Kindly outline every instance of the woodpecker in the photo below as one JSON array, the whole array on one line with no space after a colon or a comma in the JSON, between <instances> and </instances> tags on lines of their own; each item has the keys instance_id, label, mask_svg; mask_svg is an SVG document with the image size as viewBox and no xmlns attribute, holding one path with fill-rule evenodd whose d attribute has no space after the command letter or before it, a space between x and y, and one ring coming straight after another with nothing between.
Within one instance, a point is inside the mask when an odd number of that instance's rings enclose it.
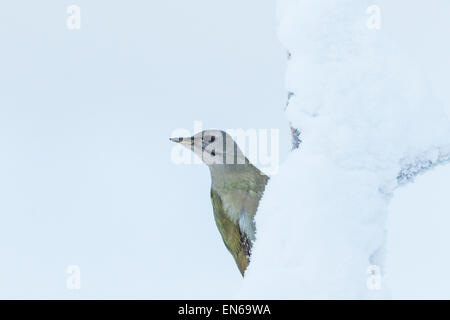
<instances>
[{"instance_id":1,"label":"woodpecker","mask_svg":"<svg viewBox=\"0 0 450 320\"><path fill-rule=\"evenodd\" d=\"M231 136L224 131L216 130L205 130L191 137L171 138L170 140L191 149L209 167L211 175L211 198L215 221L226 247L233 257L243 277L249 263L256 230L255 221L255 216L269 177L250 163Z\"/></svg>"}]
</instances>

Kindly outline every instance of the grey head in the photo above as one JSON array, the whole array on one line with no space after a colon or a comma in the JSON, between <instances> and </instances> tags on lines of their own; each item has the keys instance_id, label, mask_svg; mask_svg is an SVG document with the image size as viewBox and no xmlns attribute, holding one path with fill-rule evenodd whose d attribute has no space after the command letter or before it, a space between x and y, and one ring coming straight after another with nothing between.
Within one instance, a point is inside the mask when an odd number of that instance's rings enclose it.
<instances>
[{"instance_id":1,"label":"grey head","mask_svg":"<svg viewBox=\"0 0 450 320\"><path fill-rule=\"evenodd\" d=\"M189 137L185 137L171 138L170 140L181 144L187 148L192 150L197 156L201 158L203 162L211 168L211 166L224 165L248 164L249 162L236 143L230 135L224 131L218 130L206 130Z\"/></svg>"}]
</instances>

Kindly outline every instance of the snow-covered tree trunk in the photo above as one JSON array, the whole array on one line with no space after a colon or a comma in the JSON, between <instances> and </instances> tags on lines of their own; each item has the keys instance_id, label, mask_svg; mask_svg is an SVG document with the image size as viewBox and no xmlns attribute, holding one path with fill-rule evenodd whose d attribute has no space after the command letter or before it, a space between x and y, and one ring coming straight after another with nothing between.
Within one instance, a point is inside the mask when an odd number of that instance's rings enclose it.
<instances>
[{"instance_id":1,"label":"snow-covered tree trunk","mask_svg":"<svg viewBox=\"0 0 450 320\"><path fill-rule=\"evenodd\" d=\"M383 30L380 7L367 0L278 0L279 38L289 53L286 85L289 93L286 111L292 127L294 148L300 144L269 184L257 215L257 239L241 296L268 298L375 298L388 296L387 287L382 278L388 204L396 188L409 181L418 174L450 159L450 124L442 106L433 96L420 70L404 51Z\"/></svg>"}]
</instances>

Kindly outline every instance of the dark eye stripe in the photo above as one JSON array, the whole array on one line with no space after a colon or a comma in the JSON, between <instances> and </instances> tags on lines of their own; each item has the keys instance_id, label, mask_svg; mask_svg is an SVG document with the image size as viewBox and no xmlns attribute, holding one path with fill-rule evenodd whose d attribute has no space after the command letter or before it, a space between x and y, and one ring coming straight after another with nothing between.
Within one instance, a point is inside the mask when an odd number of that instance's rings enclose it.
<instances>
[{"instance_id":1,"label":"dark eye stripe","mask_svg":"<svg viewBox=\"0 0 450 320\"><path fill-rule=\"evenodd\" d=\"M211 136L210 141L210 142L214 142L215 140L215 136Z\"/></svg>"}]
</instances>

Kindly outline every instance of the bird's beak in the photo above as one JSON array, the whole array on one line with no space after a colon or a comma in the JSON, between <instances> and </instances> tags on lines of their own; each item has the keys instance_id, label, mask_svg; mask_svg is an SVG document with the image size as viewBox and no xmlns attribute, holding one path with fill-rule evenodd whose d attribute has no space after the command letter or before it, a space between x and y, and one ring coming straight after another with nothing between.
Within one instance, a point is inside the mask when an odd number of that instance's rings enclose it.
<instances>
[{"instance_id":1,"label":"bird's beak","mask_svg":"<svg viewBox=\"0 0 450 320\"><path fill-rule=\"evenodd\" d=\"M182 138L184 137L180 137L178 138L170 138L170 141L178 143L185 145L192 145L194 142L194 138L192 137Z\"/></svg>"}]
</instances>

